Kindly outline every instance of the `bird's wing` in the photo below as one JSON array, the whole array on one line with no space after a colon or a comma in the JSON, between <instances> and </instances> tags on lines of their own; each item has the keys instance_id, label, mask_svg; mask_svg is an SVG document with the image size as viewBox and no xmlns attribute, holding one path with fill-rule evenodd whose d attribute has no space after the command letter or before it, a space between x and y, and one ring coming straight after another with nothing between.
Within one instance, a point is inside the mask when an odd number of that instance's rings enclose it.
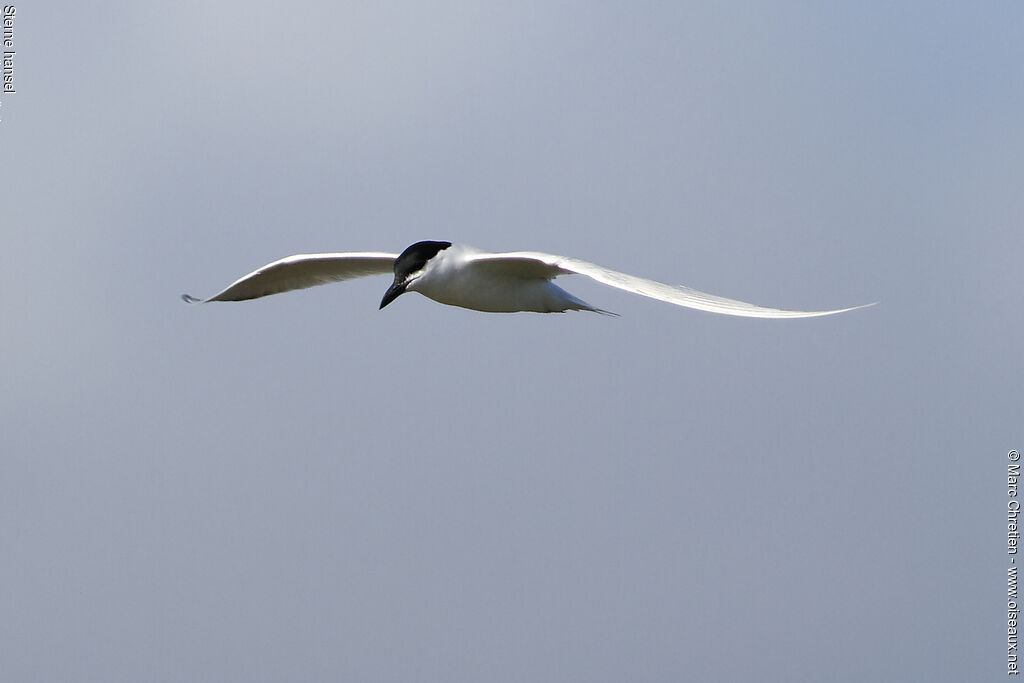
<instances>
[{"instance_id":1,"label":"bird's wing","mask_svg":"<svg viewBox=\"0 0 1024 683\"><path fill-rule=\"evenodd\" d=\"M769 308L706 293L684 286L673 286L608 269L601 266L576 259L537 252L510 252L493 254L475 254L470 261L475 267L484 268L493 273L514 277L551 279L560 275L577 274L589 277L599 282L625 291L682 306L717 313L737 316L763 318L794 318L824 316L873 305L869 304L840 309L823 311L799 311Z\"/></svg>"},{"instance_id":2,"label":"bird's wing","mask_svg":"<svg viewBox=\"0 0 1024 683\"><path fill-rule=\"evenodd\" d=\"M192 297L186 294L181 296L188 303L220 301L241 301L297 289L301 289L364 276L392 273L396 254L369 252L302 254L285 257L266 265L239 279L217 294L205 300Z\"/></svg>"}]
</instances>

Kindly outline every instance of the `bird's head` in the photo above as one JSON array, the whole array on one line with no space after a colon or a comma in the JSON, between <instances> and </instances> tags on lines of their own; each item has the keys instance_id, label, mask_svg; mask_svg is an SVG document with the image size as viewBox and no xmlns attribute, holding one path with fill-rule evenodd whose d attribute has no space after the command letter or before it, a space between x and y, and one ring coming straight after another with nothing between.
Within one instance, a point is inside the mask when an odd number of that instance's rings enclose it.
<instances>
[{"instance_id":1,"label":"bird's head","mask_svg":"<svg viewBox=\"0 0 1024 683\"><path fill-rule=\"evenodd\" d=\"M395 277L393 283L386 292L380 304L380 309L382 309L406 291L411 283L423 275L432 259L441 251L450 247L452 243L444 241L422 241L414 244L405 249L394 262L394 269Z\"/></svg>"}]
</instances>

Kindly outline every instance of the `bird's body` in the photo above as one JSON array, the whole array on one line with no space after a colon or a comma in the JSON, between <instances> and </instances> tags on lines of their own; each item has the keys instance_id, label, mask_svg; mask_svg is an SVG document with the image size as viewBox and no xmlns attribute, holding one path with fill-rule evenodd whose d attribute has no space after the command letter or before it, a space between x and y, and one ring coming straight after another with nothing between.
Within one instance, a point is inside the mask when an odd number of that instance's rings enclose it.
<instances>
[{"instance_id":1,"label":"bird's body","mask_svg":"<svg viewBox=\"0 0 1024 683\"><path fill-rule=\"evenodd\" d=\"M729 315L766 318L789 318L822 316L855 309L863 306L823 311L798 311L768 308L705 293L682 286L673 286L611 270L580 260L537 252L487 253L471 247L436 241L424 241L412 245L398 255L380 252L354 252L295 255L271 263L237 280L224 290L205 301L237 301L359 277L394 272L394 281L379 305L381 309L407 290L417 292L440 303L485 312L562 312L574 310L608 313L577 298L552 282L558 275L581 274L612 287L682 306ZM204 301L183 295L187 302Z\"/></svg>"},{"instance_id":2,"label":"bird's body","mask_svg":"<svg viewBox=\"0 0 1024 683\"><path fill-rule=\"evenodd\" d=\"M432 267L410 283L405 290L418 292L440 303L485 312L507 313L512 312L533 312L546 313L579 310L602 312L570 294L546 278L525 276L490 268L479 257L487 253L468 246L454 245L439 252L432 260Z\"/></svg>"}]
</instances>

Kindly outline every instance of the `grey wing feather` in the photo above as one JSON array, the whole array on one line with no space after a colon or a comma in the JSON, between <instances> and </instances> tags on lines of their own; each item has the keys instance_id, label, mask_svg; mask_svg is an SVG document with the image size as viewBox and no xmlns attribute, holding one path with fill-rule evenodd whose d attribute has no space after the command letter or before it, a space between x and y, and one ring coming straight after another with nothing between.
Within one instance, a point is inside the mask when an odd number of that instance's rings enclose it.
<instances>
[{"instance_id":1,"label":"grey wing feather","mask_svg":"<svg viewBox=\"0 0 1024 683\"><path fill-rule=\"evenodd\" d=\"M207 299L199 299L186 294L182 295L182 299L189 303L221 301L239 301L366 276L392 273L396 254L372 252L355 252L349 253L299 254L280 259L264 266L240 278L219 293Z\"/></svg>"},{"instance_id":2,"label":"grey wing feather","mask_svg":"<svg viewBox=\"0 0 1024 683\"><path fill-rule=\"evenodd\" d=\"M474 261L485 267L494 269L509 275L550 279L565 274L577 274L586 276L600 283L632 293L681 306L715 313L746 317L767 318L800 318L830 315L873 305L867 304L839 309L820 311L801 311L770 308L710 294L684 286L674 286L608 269L595 264L571 258L536 252L510 252L499 254L482 254L474 257Z\"/></svg>"}]
</instances>

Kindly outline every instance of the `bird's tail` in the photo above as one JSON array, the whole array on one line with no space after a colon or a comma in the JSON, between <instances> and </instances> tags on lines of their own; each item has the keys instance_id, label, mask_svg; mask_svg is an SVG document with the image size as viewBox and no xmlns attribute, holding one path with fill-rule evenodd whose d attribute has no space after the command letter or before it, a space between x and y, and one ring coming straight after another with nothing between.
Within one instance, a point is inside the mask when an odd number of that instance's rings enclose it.
<instances>
[{"instance_id":1,"label":"bird's tail","mask_svg":"<svg viewBox=\"0 0 1024 683\"><path fill-rule=\"evenodd\" d=\"M587 311L609 316L619 317L620 314L595 307L558 287L559 292L564 298L563 306L565 305L564 311L572 310Z\"/></svg>"},{"instance_id":2,"label":"bird's tail","mask_svg":"<svg viewBox=\"0 0 1024 683\"><path fill-rule=\"evenodd\" d=\"M602 309L587 305L585 308L577 309L614 317L619 317L620 314Z\"/></svg>"}]
</instances>

